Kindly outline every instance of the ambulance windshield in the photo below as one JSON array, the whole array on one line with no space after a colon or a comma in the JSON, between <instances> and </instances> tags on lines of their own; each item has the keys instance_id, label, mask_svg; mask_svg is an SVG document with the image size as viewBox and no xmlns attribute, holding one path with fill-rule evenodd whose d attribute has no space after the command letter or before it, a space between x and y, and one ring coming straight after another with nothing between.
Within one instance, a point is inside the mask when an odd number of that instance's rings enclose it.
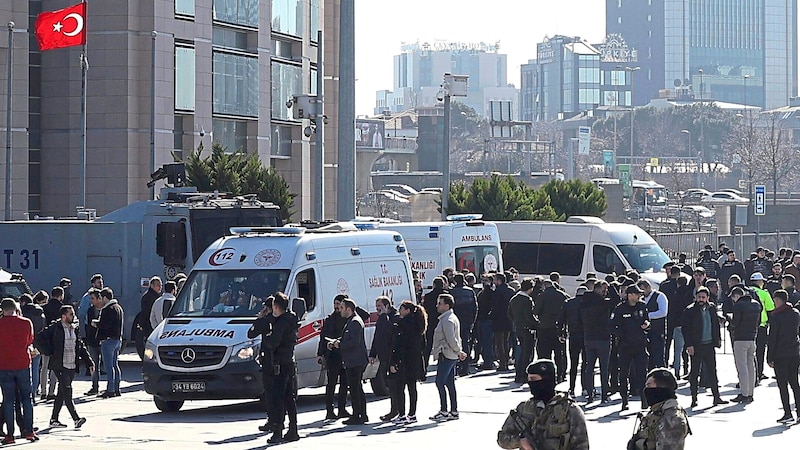
<instances>
[{"instance_id":1,"label":"ambulance windshield","mask_svg":"<svg viewBox=\"0 0 800 450\"><path fill-rule=\"evenodd\" d=\"M170 317L254 317L260 312L267 297L279 291L284 291L290 274L290 270L260 270L210 271L196 271L192 273L177 297L176 303L170 312Z\"/></svg>"}]
</instances>

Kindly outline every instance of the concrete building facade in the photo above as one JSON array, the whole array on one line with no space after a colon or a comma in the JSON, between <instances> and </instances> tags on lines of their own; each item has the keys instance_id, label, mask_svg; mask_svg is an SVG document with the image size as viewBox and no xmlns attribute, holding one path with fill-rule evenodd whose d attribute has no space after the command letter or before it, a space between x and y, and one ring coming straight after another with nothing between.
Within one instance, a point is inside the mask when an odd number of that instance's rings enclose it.
<instances>
[{"instance_id":1,"label":"concrete building facade","mask_svg":"<svg viewBox=\"0 0 800 450\"><path fill-rule=\"evenodd\" d=\"M156 30L155 47L155 168L173 161L173 154L182 159L201 144L209 151L213 143L259 155L263 164L272 166L286 178L297 197L295 219L310 218L313 202L312 141L302 133L309 120L295 120L286 104L292 95L315 93L317 72L317 29L339 25L334 14L338 0L324 0L333 7L326 15L322 0L158 0L150 2L109 1L88 3L86 22L88 35L86 208L96 208L99 215L151 195L145 183L150 179L150 133L152 32ZM32 30L37 14L70 6L75 0L14 0L0 4L0 22L14 21L22 31L14 42L13 209L13 218L19 219L26 215L73 216L80 197L80 107L81 89L80 46L40 53ZM336 33L324 34L331 73L335 74ZM5 80L7 41L2 38L0 69ZM325 86L330 100L335 100L336 85ZM328 130L329 143L336 133Z\"/></svg>"}]
</instances>

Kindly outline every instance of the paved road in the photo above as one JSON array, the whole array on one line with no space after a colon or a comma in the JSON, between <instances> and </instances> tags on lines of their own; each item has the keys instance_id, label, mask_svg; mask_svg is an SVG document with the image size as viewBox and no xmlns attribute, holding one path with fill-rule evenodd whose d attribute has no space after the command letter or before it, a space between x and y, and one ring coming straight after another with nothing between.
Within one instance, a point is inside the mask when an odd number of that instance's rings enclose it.
<instances>
[{"instance_id":1,"label":"paved road","mask_svg":"<svg viewBox=\"0 0 800 450\"><path fill-rule=\"evenodd\" d=\"M182 411L174 414L159 413L149 396L143 392L139 365L129 357L123 365L122 397L106 400L84 397L78 398L78 412L89 419L82 429L47 429L52 403L35 407L36 425L42 429L37 447L51 449L90 449L110 447L132 449L201 448L246 449L264 448L267 436L256 429L265 419L255 402L187 402ZM388 411L388 400L380 400L368 395L368 412L372 422L364 426L347 428L339 422L324 423L324 402L319 388L301 391L300 407L301 441L279 446L286 449L303 448L352 449L354 445L368 445L378 449L436 448L495 449L496 432L510 409L527 397L527 386L512 385L513 373L482 372L457 380L461 420L438 424L426 419L438 410L438 395L432 380L420 386L419 424L403 428L377 422L379 416ZM745 407L735 404L711 408L711 395L701 394L699 407L690 412L690 424L694 433L687 441L686 449L706 449L721 445L727 448L788 448L800 438L800 427L775 424L775 420L782 415L777 389L772 379L756 389L754 403ZM623 449L635 425L637 411L636 402L631 402L632 410L619 414L619 396L608 406L593 405L586 410L591 449ZM723 396L729 398L737 393L732 354L722 354L718 356ZM89 381L82 376L76 383L76 396L89 389ZM688 385L682 381L680 403L689 406ZM65 409L60 417L64 423L72 424ZM32 445L18 440L14 448Z\"/></svg>"}]
</instances>

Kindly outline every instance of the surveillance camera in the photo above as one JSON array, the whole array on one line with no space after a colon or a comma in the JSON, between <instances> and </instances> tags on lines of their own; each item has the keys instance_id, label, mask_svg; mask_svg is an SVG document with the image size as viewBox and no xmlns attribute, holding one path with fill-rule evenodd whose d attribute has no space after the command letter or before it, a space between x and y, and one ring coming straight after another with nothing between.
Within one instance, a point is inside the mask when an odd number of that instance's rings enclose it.
<instances>
[{"instance_id":1,"label":"surveillance camera","mask_svg":"<svg viewBox=\"0 0 800 450\"><path fill-rule=\"evenodd\" d=\"M439 101L443 101L444 99L444 94L443 92L439 92L438 94L437 92L437 100Z\"/></svg>"},{"instance_id":2,"label":"surveillance camera","mask_svg":"<svg viewBox=\"0 0 800 450\"><path fill-rule=\"evenodd\" d=\"M314 129L310 126L306 126L304 129L304 133L305 137L309 138L313 135L314 131Z\"/></svg>"},{"instance_id":3,"label":"surveillance camera","mask_svg":"<svg viewBox=\"0 0 800 450\"><path fill-rule=\"evenodd\" d=\"M287 109L291 109L292 108L294 104L294 100L291 98L287 100L286 105Z\"/></svg>"},{"instance_id":4,"label":"surveillance camera","mask_svg":"<svg viewBox=\"0 0 800 450\"><path fill-rule=\"evenodd\" d=\"M204 137L205 136L205 132L204 127L201 126L200 132L199 133L200 137Z\"/></svg>"}]
</instances>

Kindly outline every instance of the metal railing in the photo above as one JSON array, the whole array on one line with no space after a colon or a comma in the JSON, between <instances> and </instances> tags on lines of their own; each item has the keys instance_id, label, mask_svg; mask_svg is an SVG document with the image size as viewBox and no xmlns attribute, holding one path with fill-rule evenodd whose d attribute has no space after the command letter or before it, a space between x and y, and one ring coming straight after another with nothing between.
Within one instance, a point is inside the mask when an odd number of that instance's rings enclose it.
<instances>
[{"instance_id":1,"label":"metal railing","mask_svg":"<svg viewBox=\"0 0 800 450\"><path fill-rule=\"evenodd\" d=\"M800 233L796 232L751 233L728 235L719 235L714 231L702 231L700 232L668 233L652 233L653 237L671 258L676 259L680 253L685 253L690 261L694 260L706 244L710 244L716 252L720 243L725 242L728 247L735 251L738 259L743 261L749 258L750 253L754 252L760 245L777 253L780 248L786 247L794 249L800 249Z\"/></svg>"}]
</instances>

